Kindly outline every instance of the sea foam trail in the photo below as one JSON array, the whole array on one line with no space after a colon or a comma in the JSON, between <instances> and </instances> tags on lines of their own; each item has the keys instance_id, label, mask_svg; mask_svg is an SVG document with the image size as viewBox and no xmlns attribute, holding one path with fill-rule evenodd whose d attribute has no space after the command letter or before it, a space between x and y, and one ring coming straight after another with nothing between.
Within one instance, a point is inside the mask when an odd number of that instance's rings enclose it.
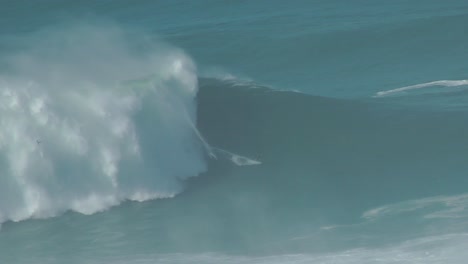
<instances>
[{"instance_id":1,"label":"sea foam trail","mask_svg":"<svg viewBox=\"0 0 468 264\"><path fill-rule=\"evenodd\" d=\"M164 44L155 44L144 36L128 35L125 31L113 26L74 25L66 27L44 30L17 40L21 51L0 59L8 69L0 74L0 219L0 223L10 220L17 221L33 217L38 218L51 217L68 210L89 214L103 210L124 200L140 201L163 197L171 197L183 189L182 180L198 174L205 170L203 147L192 124L196 123L196 106L197 80L195 64L182 51Z\"/></svg>"},{"instance_id":2,"label":"sea foam trail","mask_svg":"<svg viewBox=\"0 0 468 264\"><path fill-rule=\"evenodd\" d=\"M377 92L374 97L382 97L396 94L412 90L425 88L437 86L448 87L452 87L463 86L468 85L468 80L438 80L440 81L435 81L431 82L408 86L398 88L390 90Z\"/></svg>"}]
</instances>

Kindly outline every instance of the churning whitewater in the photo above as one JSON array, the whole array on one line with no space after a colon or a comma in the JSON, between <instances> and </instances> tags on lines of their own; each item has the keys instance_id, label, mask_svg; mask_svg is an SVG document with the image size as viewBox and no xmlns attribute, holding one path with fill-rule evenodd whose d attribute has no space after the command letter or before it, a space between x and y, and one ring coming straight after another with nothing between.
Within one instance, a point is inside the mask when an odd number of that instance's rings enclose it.
<instances>
[{"instance_id":1,"label":"churning whitewater","mask_svg":"<svg viewBox=\"0 0 468 264\"><path fill-rule=\"evenodd\" d=\"M197 91L196 67L189 57L179 50L166 44L150 42L142 35L127 32L117 27L87 24L51 28L20 39L20 49L3 60L10 70L0 75L0 162L2 169L0 180L0 222L55 216L67 210L88 214L104 210L125 200L142 201L155 198L172 197L183 189L182 180L205 170L203 150L194 127L196 120L195 98Z\"/></svg>"},{"instance_id":2,"label":"churning whitewater","mask_svg":"<svg viewBox=\"0 0 468 264\"><path fill-rule=\"evenodd\" d=\"M232 263L255 264L269 263L360 264L466 264L468 243L468 52L468 2L464 0L285 1L281 0L233 1L196 0L28 1L5 1L0 9L0 263L27 264L131 264Z\"/></svg>"}]
</instances>

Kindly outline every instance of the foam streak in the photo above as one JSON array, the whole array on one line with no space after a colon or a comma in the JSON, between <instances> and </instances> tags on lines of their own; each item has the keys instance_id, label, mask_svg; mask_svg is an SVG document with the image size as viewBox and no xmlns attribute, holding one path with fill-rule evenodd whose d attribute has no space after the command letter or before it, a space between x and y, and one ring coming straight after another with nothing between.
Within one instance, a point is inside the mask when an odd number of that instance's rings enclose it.
<instances>
[{"instance_id":1,"label":"foam streak","mask_svg":"<svg viewBox=\"0 0 468 264\"><path fill-rule=\"evenodd\" d=\"M438 86L447 87L455 87L468 85L468 80L438 80L440 81L435 81L431 82L408 86L398 88L390 90L377 92L375 96L373 97L383 97L395 94L412 90L425 88L430 87Z\"/></svg>"}]
</instances>

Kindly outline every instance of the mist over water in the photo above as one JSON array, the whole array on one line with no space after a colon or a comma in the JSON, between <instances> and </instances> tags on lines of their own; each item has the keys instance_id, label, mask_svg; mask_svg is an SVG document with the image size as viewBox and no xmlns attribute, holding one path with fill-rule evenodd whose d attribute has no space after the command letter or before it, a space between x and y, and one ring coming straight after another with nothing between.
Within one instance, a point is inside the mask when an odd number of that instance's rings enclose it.
<instances>
[{"instance_id":1,"label":"mist over water","mask_svg":"<svg viewBox=\"0 0 468 264\"><path fill-rule=\"evenodd\" d=\"M80 1L72 4L49 0L40 2L14 1L0 9L0 220L0 263L41 264L80 263L325 263L466 263L468 241L467 156L467 38L468 7L466 1L375 1L370 3L333 0L325 2L260 0L255 2L191 1Z\"/></svg>"},{"instance_id":2,"label":"mist over water","mask_svg":"<svg viewBox=\"0 0 468 264\"><path fill-rule=\"evenodd\" d=\"M206 170L202 150L194 131L197 84L196 68L190 58L181 51L165 44L152 43L137 33L130 35L123 29L111 25L72 24L40 31L22 38L18 44L24 48L4 58L10 70L0 76L1 112L0 144L2 171L0 197L0 221L18 221L33 217L40 218L54 216L68 210L89 214L104 210L125 200L142 201L155 198L172 197L183 189L182 180Z\"/></svg>"}]
</instances>

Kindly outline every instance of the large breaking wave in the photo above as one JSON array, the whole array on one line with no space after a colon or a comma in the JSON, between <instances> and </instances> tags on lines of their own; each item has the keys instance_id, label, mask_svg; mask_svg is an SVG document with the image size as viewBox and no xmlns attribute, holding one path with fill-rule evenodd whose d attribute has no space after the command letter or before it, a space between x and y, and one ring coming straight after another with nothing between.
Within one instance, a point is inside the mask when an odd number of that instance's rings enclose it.
<instances>
[{"instance_id":1,"label":"large breaking wave","mask_svg":"<svg viewBox=\"0 0 468 264\"><path fill-rule=\"evenodd\" d=\"M466 113L441 111L436 113L414 108L400 108L377 101L340 100L289 92L281 92L246 83L200 78L195 119L179 116L180 126L168 126L172 129L183 129L197 153L175 165L168 162L165 173L150 178L148 173L156 171L148 162L172 161L160 153L177 143L146 140L136 142L140 148L140 160L127 153L130 158L121 160L117 177L118 187L114 187L106 174L98 170L93 179L103 179L109 182L106 189L95 189L101 193L114 193L115 199L135 199L132 195L122 196L139 183L144 184L157 194L180 190L181 186L174 173L196 160L200 166L188 167L203 169L202 141L192 127L195 123L207 140L218 148L211 148L221 159L208 162L209 170L201 177L191 180L189 190L173 199L136 205L130 203L104 214L88 215L83 225L83 217L72 214L52 221L34 222L27 231L32 240L1 240L17 250L4 258L22 259L22 248L33 249L28 263L37 262L38 256L52 244L57 246L72 237L76 241L87 241L79 246L82 253L94 259L95 263L120 263L141 262L183 263L195 259L200 262L265 263L303 262L372 263L377 259L384 263L440 263L446 260L451 263L463 263L466 254L455 253L467 245L466 210L467 162ZM159 78L152 76L118 84L118 94L132 95L144 107L146 101L159 102L147 91L148 84ZM156 109L147 112L139 108L131 108L135 117L131 119L136 138L140 140L142 131L151 131L152 137L160 132L155 127L152 131L149 119L161 120L168 115L158 115ZM262 162L260 166L240 167L222 160L240 161L230 151L255 158ZM68 192L84 197L89 188L83 181L79 191L69 187ZM130 180L127 175L139 171L132 162L146 169ZM74 226L56 234L57 223ZM42 234L54 234L47 243L40 243ZM175 130L162 135L170 141ZM57 193L71 201L67 193ZM5 228L4 233L11 232L14 228ZM84 178L91 185L97 182ZM157 121L153 125L169 124ZM131 257L124 254L129 248ZM44 145L50 140L42 139Z\"/></svg>"},{"instance_id":2,"label":"large breaking wave","mask_svg":"<svg viewBox=\"0 0 468 264\"><path fill-rule=\"evenodd\" d=\"M144 200L161 197L170 197L183 190L182 180L205 170L204 157L200 141L195 130L196 114L195 96L197 92L196 67L189 57L179 50L164 44L151 41L143 34L131 33L110 25L81 24L50 28L12 40L17 48L9 54L1 58L3 69L0 75L0 217L0 223L8 220L17 221L32 217L50 217L69 210L87 214L103 210L124 200Z\"/></svg>"}]
</instances>

